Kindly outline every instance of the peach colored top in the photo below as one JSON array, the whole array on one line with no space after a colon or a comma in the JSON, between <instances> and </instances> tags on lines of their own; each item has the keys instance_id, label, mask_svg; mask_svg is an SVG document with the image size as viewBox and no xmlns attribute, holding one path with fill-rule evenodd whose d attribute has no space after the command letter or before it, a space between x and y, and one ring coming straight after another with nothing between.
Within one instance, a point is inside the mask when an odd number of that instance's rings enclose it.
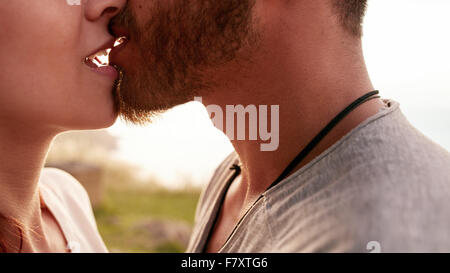
<instances>
[{"instance_id":1,"label":"peach colored top","mask_svg":"<svg viewBox=\"0 0 450 273\"><path fill-rule=\"evenodd\" d=\"M108 251L99 233L93 213L90 201L86 191L83 187L74 177L63 171L51 168L45 168L41 174L39 185L42 200L47 208L51 211L63 232L68 243L68 251L75 253L103 253Z\"/></svg>"}]
</instances>

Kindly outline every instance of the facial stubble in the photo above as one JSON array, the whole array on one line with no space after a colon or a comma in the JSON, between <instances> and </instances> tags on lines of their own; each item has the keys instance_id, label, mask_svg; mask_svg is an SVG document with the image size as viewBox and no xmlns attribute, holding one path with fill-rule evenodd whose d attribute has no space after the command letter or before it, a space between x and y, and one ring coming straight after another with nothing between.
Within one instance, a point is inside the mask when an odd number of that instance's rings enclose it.
<instances>
[{"instance_id":1,"label":"facial stubble","mask_svg":"<svg viewBox=\"0 0 450 273\"><path fill-rule=\"evenodd\" d=\"M133 123L141 124L151 121L153 117L173 107L190 101L196 96L200 96L213 89L218 84L209 77L214 70L236 59L239 52L254 45L257 36L253 26L252 11L256 0L197 0L193 5L193 1L175 0L161 0L155 2L150 9L147 20L140 20L144 24L139 24L136 15L129 2L122 12L112 20L111 25L120 27L128 30L130 40L128 46L132 47L133 55L129 61L133 66L122 67L122 76L115 93L117 107L122 118Z\"/></svg>"}]
</instances>

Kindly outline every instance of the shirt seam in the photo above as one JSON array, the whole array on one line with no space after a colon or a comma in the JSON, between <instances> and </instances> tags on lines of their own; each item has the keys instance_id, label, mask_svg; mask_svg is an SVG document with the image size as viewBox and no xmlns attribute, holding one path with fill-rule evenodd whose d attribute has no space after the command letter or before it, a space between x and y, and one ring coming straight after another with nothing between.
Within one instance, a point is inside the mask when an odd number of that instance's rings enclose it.
<instances>
[{"instance_id":1,"label":"shirt seam","mask_svg":"<svg viewBox=\"0 0 450 273\"><path fill-rule=\"evenodd\" d=\"M270 215L268 211L268 203L265 196L263 197L264 205L264 212L266 224L268 228L270 239L270 243L272 251L274 248L274 244L275 240L274 239L274 235L273 228L271 224L272 223Z\"/></svg>"}]
</instances>

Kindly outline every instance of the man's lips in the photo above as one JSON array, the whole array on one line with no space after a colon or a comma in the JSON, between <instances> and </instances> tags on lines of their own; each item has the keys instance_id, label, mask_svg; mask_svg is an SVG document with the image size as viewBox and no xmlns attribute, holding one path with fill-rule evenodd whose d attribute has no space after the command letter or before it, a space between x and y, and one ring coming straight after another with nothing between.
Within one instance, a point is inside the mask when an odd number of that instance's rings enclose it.
<instances>
[{"instance_id":1,"label":"man's lips","mask_svg":"<svg viewBox=\"0 0 450 273\"><path fill-rule=\"evenodd\" d=\"M123 27L119 27L114 25L115 26L111 26L110 30L113 36L116 37L126 37L128 39L130 38L130 34L128 30L127 29Z\"/></svg>"},{"instance_id":2,"label":"man's lips","mask_svg":"<svg viewBox=\"0 0 450 273\"><path fill-rule=\"evenodd\" d=\"M121 37L117 39L116 38L116 43L121 42L120 44L116 44L111 51L109 55L109 63L114 65L118 65L116 62L118 53L124 48L129 41L130 39L130 34L127 28L122 27L117 25L113 25L111 26L110 27L110 32L116 37Z\"/></svg>"},{"instance_id":3,"label":"man's lips","mask_svg":"<svg viewBox=\"0 0 450 273\"><path fill-rule=\"evenodd\" d=\"M129 42L127 37L122 37L118 39L117 38L115 46L112 49L109 55L109 63L113 65L119 65L115 62L117 61L117 56L118 54L127 44Z\"/></svg>"}]
</instances>

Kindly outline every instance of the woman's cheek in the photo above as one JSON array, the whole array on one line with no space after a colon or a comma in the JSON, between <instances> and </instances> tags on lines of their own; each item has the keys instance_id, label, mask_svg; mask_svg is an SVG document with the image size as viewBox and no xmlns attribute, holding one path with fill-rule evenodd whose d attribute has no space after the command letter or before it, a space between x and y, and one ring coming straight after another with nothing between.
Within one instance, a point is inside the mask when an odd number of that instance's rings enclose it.
<instances>
[{"instance_id":1,"label":"woman's cheek","mask_svg":"<svg viewBox=\"0 0 450 273\"><path fill-rule=\"evenodd\" d=\"M45 125L49 124L65 126L69 129L82 129L109 126L115 119L114 106L112 94L112 83L100 79L83 64L83 56L89 53L82 47L86 42L82 37L83 28L81 7L68 6L65 0L42 0L36 1L22 0L6 1L15 16L4 16L0 12L0 33L4 41L0 46L0 91L0 118L7 116L16 120ZM28 8L22 9L19 4L12 3L21 3ZM0 10L5 12L5 5Z\"/></svg>"}]
</instances>

